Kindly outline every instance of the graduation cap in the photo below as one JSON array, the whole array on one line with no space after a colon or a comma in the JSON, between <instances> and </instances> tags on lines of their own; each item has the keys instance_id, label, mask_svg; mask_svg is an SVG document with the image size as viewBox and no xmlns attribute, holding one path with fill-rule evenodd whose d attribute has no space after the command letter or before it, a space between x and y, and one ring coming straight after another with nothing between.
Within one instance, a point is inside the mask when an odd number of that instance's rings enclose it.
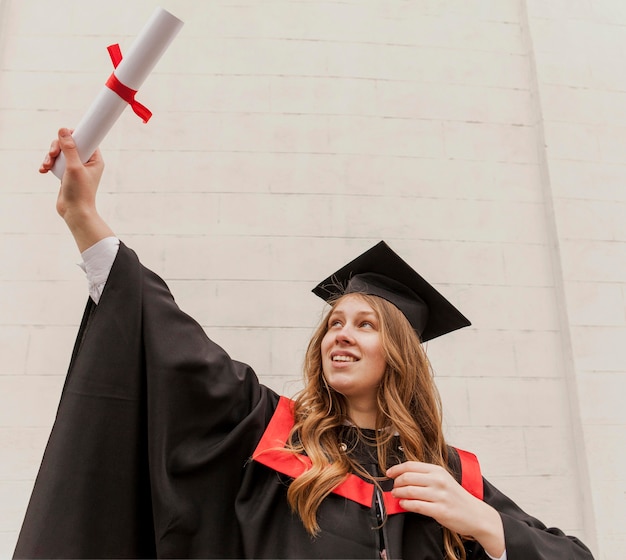
<instances>
[{"instance_id":1,"label":"graduation cap","mask_svg":"<svg viewBox=\"0 0 626 560\"><path fill-rule=\"evenodd\" d=\"M394 304L406 317L423 342L472 324L454 306L385 243L383 240L317 285L312 291L327 302L349 293L361 293L380 297Z\"/></svg>"}]
</instances>

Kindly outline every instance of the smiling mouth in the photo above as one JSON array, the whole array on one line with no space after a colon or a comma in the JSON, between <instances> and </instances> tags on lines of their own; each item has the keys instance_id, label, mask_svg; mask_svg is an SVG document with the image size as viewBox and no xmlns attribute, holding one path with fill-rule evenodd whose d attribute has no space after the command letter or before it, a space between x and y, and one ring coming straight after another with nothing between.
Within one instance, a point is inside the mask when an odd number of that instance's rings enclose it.
<instances>
[{"instance_id":1,"label":"smiling mouth","mask_svg":"<svg viewBox=\"0 0 626 560\"><path fill-rule=\"evenodd\" d=\"M347 355L336 355L332 357L332 361L335 362L355 362L359 360L356 357Z\"/></svg>"}]
</instances>

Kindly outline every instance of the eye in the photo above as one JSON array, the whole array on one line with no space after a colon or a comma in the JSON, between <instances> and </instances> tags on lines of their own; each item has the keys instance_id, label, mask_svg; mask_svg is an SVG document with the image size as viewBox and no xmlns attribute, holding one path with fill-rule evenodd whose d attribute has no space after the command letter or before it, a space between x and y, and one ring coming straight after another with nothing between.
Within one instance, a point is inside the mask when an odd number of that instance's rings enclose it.
<instances>
[{"instance_id":1,"label":"eye","mask_svg":"<svg viewBox=\"0 0 626 560\"><path fill-rule=\"evenodd\" d=\"M341 327L342 324L340 320L336 319L331 319L329 322L328 327L331 328L337 327Z\"/></svg>"},{"instance_id":2,"label":"eye","mask_svg":"<svg viewBox=\"0 0 626 560\"><path fill-rule=\"evenodd\" d=\"M375 327L375 326L372 322L368 321L362 321L360 325L361 328L367 328L374 329Z\"/></svg>"}]
</instances>

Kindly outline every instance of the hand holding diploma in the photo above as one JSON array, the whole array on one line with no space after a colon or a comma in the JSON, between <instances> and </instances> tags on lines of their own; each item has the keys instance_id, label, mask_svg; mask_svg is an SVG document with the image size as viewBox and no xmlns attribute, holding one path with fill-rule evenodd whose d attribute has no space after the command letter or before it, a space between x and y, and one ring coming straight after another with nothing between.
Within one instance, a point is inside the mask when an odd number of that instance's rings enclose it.
<instances>
[{"instance_id":1,"label":"hand holding diploma","mask_svg":"<svg viewBox=\"0 0 626 560\"><path fill-rule=\"evenodd\" d=\"M67 224L81 253L102 239L114 235L111 229L98 213L96 206L96 196L99 183L104 167L104 163L99 150L95 150L89 159L83 163L78 152L76 143L68 128L60 128L57 139L52 141L50 148L38 170L42 173L48 173L58 162L62 156L66 163L57 200L57 211Z\"/></svg>"},{"instance_id":2,"label":"hand holding diploma","mask_svg":"<svg viewBox=\"0 0 626 560\"><path fill-rule=\"evenodd\" d=\"M157 8L125 56L120 59L121 53L116 45L109 47L115 70L103 88L72 133L80 159L84 163L88 161L129 103L145 123L150 117L150 112L134 100L134 96L183 25L183 22L162 8ZM50 170L61 180L65 169L65 158L62 152L55 160Z\"/></svg>"}]
</instances>

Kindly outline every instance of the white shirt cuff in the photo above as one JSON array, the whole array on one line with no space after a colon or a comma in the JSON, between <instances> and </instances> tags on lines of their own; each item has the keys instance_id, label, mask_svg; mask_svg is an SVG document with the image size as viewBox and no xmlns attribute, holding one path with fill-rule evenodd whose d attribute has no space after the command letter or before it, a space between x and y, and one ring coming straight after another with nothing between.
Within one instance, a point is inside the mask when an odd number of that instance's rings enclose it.
<instances>
[{"instance_id":1,"label":"white shirt cuff","mask_svg":"<svg viewBox=\"0 0 626 560\"><path fill-rule=\"evenodd\" d=\"M108 237L99 241L81 253L83 262L78 265L85 271L88 283L89 294L93 301L97 304L99 301L107 281L110 271L119 249L119 239L115 237Z\"/></svg>"}]
</instances>

